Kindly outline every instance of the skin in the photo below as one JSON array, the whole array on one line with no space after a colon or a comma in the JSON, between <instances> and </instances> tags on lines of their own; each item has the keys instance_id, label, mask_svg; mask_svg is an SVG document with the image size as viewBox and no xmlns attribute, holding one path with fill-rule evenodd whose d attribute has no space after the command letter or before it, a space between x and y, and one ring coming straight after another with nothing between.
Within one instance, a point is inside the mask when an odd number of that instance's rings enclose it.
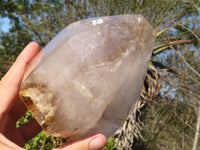
<instances>
[{"instance_id":1,"label":"skin","mask_svg":"<svg viewBox=\"0 0 200 150\"><path fill-rule=\"evenodd\" d=\"M21 83L23 79L26 75L25 73L27 66L36 55L41 52L39 46L36 42L30 42L24 49L18 57L7 73L0 82L0 149L7 150L24 150L22 147L24 146L25 142L31 139L35 136L42 130L38 123L34 119L30 121L26 124L19 128L16 128L16 122L27 110L25 106L19 98L18 94ZM94 134L92 135L77 141L69 142L60 147L54 150L98 150L103 148L107 143L106 137L101 134Z\"/></svg>"}]
</instances>

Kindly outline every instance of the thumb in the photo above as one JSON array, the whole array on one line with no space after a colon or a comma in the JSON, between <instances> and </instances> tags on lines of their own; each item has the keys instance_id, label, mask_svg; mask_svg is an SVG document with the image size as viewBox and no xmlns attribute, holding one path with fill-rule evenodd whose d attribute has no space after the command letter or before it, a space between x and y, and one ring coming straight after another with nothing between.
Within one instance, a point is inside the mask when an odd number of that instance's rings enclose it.
<instances>
[{"instance_id":1,"label":"thumb","mask_svg":"<svg viewBox=\"0 0 200 150\"><path fill-rule=\"evenodd\" d=\"M104 135L100 134L94 134L92 135L80 140L69 142L63 145L62 146L55 149L53 150L100 150L104 148L105 145L106 147L107 141Z\"/></svg>"}]
</instances>

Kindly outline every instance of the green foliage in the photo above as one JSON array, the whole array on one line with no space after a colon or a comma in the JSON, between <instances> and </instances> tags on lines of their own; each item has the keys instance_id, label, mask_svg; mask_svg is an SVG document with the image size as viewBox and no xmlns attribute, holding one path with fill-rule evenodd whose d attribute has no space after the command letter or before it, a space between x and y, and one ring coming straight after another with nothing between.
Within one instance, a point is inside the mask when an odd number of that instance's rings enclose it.
<instances>
[{"instance_id":1,"label":"green foliage","mask_svg":"<svg viewBox=\"0 0 200 150\"><path fill-rule=\"evenodd\" d=\"M150 150L161 149L165 150L178 148L179 149L184 149L188 150L191 149L193 143L195 130L194 130L197 119L195 109L195 107L187 103L175 100L171 103L165 103L165 105L162 101L158 101L149 107L151 107L151 108L146 114L144 120L144 126L142 132L143 138L145 139L140 139L140 140L137 145L143 146L147 149ZM198 150L200 147L200 142L198 145Z\"/></svg>"},{"instance_id":2,"label":"green foliage","mask_svg":"<svg viewBox=\"0 0 200 150\"><path fill-rule=\"evenodd\" d=\"M108 150L113 150L117 147L116 146L114 139L110 138L108 138L107 142L108 142L105 148L103 149Z\"/></svg>"},{"instance_id":3,"label":"green foliage","mask_svg":"<svg viewBox=\"0 0 200 150\"><path fill-rule=\"evenodd\" d=\"M25 124L29 121L34 118L31 113L32 112L28 111L16 122L16 126L19 127Z\"/></svg>"},{"instance_id":4,"label":"green foliage","mask_svg":"<svg viewBox=\"0 0 200 150\"><path fill-rule=\"evenodd\" d=\"M29 150L39 150L37 149L44 150L49 150L56 147L63 145L66 141L65 139L55 137L48 135L44 132L43 131L41 132L36 136L25 144L24 148L28 149ZM34 118L31 113L32 112L28 111L17 121L16 126L19 127L25 124L32 119L34 119Z\"/></svg>"},{"instance_id":5,"label":"green foliage","mask_svg":"<svg viewBox=\"0 0 200 150\"><path fill-rule=\"evenodd\" d=\"M65 139L55 137L48 135L44 132L42 131L35 137L29 141L25 144L24 148L28 150L39 150L37 149L44 150L49 150L56 147L63 145L66 141ZM23 116L17 121L16 126L19 127L25 124L32 119L34 119L30 111L27 111L24 116ZM113 150L117 147L116 146L114 139L110 138L108 138L107 145L104 149L107 150Z\"/></svg>"},{"instance_id":6,"label":"green foliage","mask_svg":"<svg viewBox=\"0 0 200 150\"><path fill-rule=\"evenodd\" d=\"M55 148L64 144L66 141L65 139L57 138L58 137L53 137L49 135L48 135L42 131L41 133L40 133L35 137L31 140L26 143L24 147L25 148L28 150L39 150L37 149L44 150L52 150L50 149Z\"/></svg>"}]
</instances>

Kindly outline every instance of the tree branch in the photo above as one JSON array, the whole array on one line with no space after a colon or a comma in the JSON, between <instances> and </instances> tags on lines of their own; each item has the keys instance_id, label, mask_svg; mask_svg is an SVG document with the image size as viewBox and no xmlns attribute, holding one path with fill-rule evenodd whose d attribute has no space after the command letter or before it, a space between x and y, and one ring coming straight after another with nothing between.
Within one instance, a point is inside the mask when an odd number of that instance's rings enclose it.
<instances>
[{"instance_id":1,"label":"tree branch","mask_svg":"<svg viewBox=\"0 0 200 150\"><path fill-rule=\"evenodd\" d=\"M200 74L190 65L180 53L181 52L179 52L172 47L174 46L170 46L170 48L174 50L181 58L190 69L199 77L200 77Z\"/></svg>"},{"instance_id":2,"label":"tree branch","mask_svg":"<svg viewBox=\"0 0 200 150\"><path fill-rule=\"evenodd\" d=\"M196 150L197 148L198 139L199 135L200 121L200 104L199 106L198 110L199 109L197 122L196 126L196 130L193 144L193 149L191 150Z\"/></svg>"}]
</instances>

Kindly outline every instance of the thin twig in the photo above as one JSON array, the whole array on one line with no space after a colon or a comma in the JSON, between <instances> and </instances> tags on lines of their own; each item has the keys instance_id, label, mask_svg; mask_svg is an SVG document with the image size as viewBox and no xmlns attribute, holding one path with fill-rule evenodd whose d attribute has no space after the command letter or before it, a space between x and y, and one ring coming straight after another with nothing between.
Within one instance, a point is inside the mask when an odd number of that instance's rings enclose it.
<instances>
[{"instance_id":1,"label":"thin twig","mask_svg":"<svg viewBox=\"0 0 200 150\"><path fill-rule=\"evenodd\" d=\"M194 131L195 131L195 127L194 129L189 123L186 124L184 120L180 117L179 116L176 112L173 112L178 119L183 123Z\"/></svg>"},{"instance_id":2,"label":"thin twig","mask_svg":"<svg viewBox=\"0 0 200 150\"><path fill-rule=\"evenodd\" d=\"M190 29L179 23L174 23L178 26L180 26L184 29L190 32L190 34L191 32L193 36L197 39L199 40L197 41L200 41L200 37L196 34Z\"/></svg>"},{"instance_id":3,"label":"thin twig","mask_svg":"<svg viewBox=\"0 0 200 150\"><path fill-rule=\"evenodd\" d=\"M196 126L196 130L193 144L193 149L191 150L196 150L197 148L198 139L199 135L200 121L200 104L199 106L198 110L199 109L197 122Z\"/></svg>"},{"instance_id":4,"label":"thin twig","mask_svg":"<svg viewBox=\"0 0 200 150\"><path fill-rule=\"evenodd\" d=\"M195 94L192 90L189 90L185 88L180 88L180 90L187 92L193 95L195 99L195 95L196 97L196 98L200 99L200 94L199 96L196 92Z\"/></svg>"},{"instance_id":5,"label":"thin twig","mask_svg":"<svg viewBox=\"0 0 200 150\"><path fill-rule=\"evenodd\" d=\"M172 47L174 46L170 46L170 48L174 50L181 58L190 69L199 77L200 77L200 74L190 65L180 53L181 52L179 52Z\"/></svg>"},{"instance_id":6,"label":"thin twig","mask_svg":"<svg viewBox=\"0 0 200 150\"><path fill-rule=\"evenodd\" d=\"M0 60L0 63L4 63L12 65L14 63L12 61Z\"/></svg>"},{"instance_id":7,"label":"thin twig","mask_svg":"<svg viewBox=\"0 0 200 150\"><path fill-rule=\"evenodd\" d=\"M200 7L198 6L193 2L190 0L183 0L183 2L190 3L197 9Z\"/></svg>"},{"instance_id":8,"label":"thin twig","mask_svg":"<svg viewBox=\"0 0 200 150\"><path fill-rule=\"evenodd\" d=\"M199 85L200 85L200 82L190 76L187 78L191 79L191 80Z\"/></svg>"}]
</instances>

